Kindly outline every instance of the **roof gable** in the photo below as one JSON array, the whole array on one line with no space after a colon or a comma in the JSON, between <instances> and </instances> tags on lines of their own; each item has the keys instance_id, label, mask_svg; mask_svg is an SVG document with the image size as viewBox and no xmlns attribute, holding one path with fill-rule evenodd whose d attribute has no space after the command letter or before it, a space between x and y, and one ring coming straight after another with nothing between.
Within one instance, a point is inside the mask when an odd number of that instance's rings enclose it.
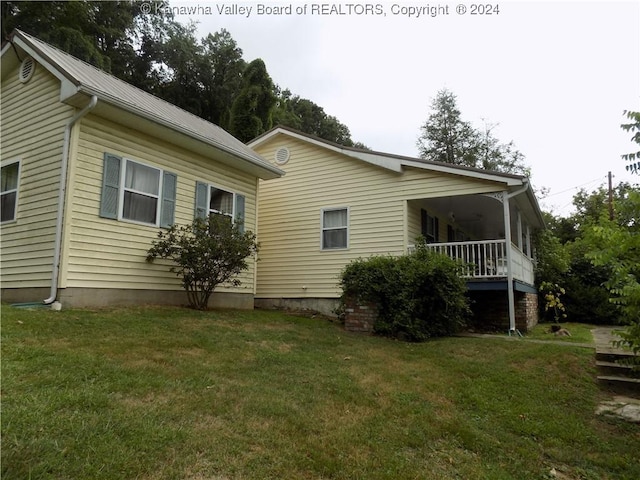
<instances>
[{"instance_id":1,"label":"roof gable","mask_svg":"<svg viewBox=\"0 0 640 480\"><path fill-rule=\"evenodd\" d=\"M405 168L409 167L438 172L503 183L507 186L521 186L527 181L526 177L522 176L456 165L381 152L358 149L341 145L282 126L278 126L247 143L250 147L254 148L266 142L279 135L288 136L362 161L374 165L396 172L402 172Z\"/></svg>"},{"instance_id":2,"label":"roof gable","mask_svg":"<svg viewBox=\"0 0 640 480\"><path fill-rule=\"evenodd\" d=\"M247 162L256 175L264 179L280 177L284 172L272 165L240 141L218 126L119 79L44 42L17 29L2 49L3 62L10 51L18 48L32 57L61 81L61 101L76 107L85 105L87 96L96 96L100 102L103 102L208 145L228 156L234 157L238 167Z\"/></svg>"}]
</instances>

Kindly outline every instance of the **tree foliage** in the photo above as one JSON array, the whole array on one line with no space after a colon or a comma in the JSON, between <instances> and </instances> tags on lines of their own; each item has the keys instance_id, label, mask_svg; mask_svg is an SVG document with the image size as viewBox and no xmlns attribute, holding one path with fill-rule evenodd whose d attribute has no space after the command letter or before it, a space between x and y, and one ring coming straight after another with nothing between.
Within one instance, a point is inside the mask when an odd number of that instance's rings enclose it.
<instances>
[{"instance_id":1,"label":"tree foliage","mask_svg":"<svg viewBox=\"0 0 640 480\"><path fill-rule=\"evenodd\" d=\"M347 147L368 148L362 144L354 144L348 127L340 122L333 116L327 115L323 108L309 100L293 94L289 89L281 90L278 87L277 103L274 113L274 123L289 127Z\"/></svg>"},{"instance_id":2,"label":"tree foliage","mask_svg":"<svg viewBox=\"0 0 640 480\"><path fill-rule=\"evenodd\" d=\"M186 290L189 303L195 309L206 309L211 296L217 286L226 283L238 287L241 282L236 276L248 268L247 258L257 253L258 247L255 235L251 232L242 232L239 223L232 223L227 216L212 213L208 219L197 218L189 225L174 225L166 230L160 230L147 255L147 261L152 262L157 258L167 259L173 262L169 270L182 279L182 286Z\"/></svg>"},{"instance_id":3,"label":"tree foliage","mask_svg":"<svg viewBox=\"0 0 640 480\"><path fill-rule=\"evenodd\" d=\"M273 109L276 103L273 82L267 71L265 63L259 58L249 63L242 76L242 88L234 100L231 109L231 115L229 132L245 143L273 127L272 117Z\"/></svg>"},{"instance_id":4,"label":"tree foliage","mask_svg":"<svg viewBox=\"0 0 640 480\"><path fill-rule=\"evenodd\" d=\"M457 105L457 96L446 89L438 92L431 105L431 113L421 128L421 133L417 142L420 157L428 160L517 174L529 175L529 170L524 163L524 155L515 148L513 141L506 144L500 142L492 133L496 126L485 124L483 131L475 129L470 122L464 121Z\"/></svg>"},{"instance_id":5,"label":"tree foliage","mask_svg":"<svg viewBox=\"0 0 640 480\"><path fill-rule=\"evenodd\" d=\"M347 127L310 100L303 99L277 87L269 76L267 66L259 59L247 63L243 58L243 53L229 32L224 28L201 39L197 37L196 23L181 24L174 19L166 1L158 0L145 2L123 1L94 1L81 0L44 2L22 1L1 2L3 39L15 28L19 28L85 61L215 124L247 141L265 132L274 125L281 124L338 144L367 148L362 144L354 143Z\"/></svg>"},{"instance_id":6,"label":"tree foliage","mask_svg":"<svg viewBox=\"0 0 640 480\"><path fill-rule=\"evenodd\" d=\"M622 124L621 128L627 132L632 133L631 141L637 145L640 145L640 112L632 111L625 111L624 114L630 122ZM629 163L626 167L627 170L635 174L640 174L640 149L639 151L623 154L622 158Z\"/></svg>"},{"instance_id":7,"label":"tree foliage","mask_svg":"<svg viewBox=\"0 0 640 480\"><path fill-rule=\"evenodd\" d=\"M613 221L609 217L610 208L608 190L602 187L590 192L581 189L573 198L575 213L567 217L556 217L546 213L545 219L548 229L538 233L535 239L537 254L536 278L539 283L548 282L562 286L567 291L563 298L568 318L572 321L603 324L617 324L629 316L624 311L623 303L615 299L616 295L611 288L622 291L613 286L619 283L616 262L616 258L622 261L620 246L627 246L625 252L632 257L623 262L630 262L635 256L635 261L640 264L640 258L629 243L623 240L627 238L637 239L640 209L635 199L639 191L638 186L622 182L612 190ZM610 238L617 245L608 245L604 238Z\"/></svg>"}]
</instances>

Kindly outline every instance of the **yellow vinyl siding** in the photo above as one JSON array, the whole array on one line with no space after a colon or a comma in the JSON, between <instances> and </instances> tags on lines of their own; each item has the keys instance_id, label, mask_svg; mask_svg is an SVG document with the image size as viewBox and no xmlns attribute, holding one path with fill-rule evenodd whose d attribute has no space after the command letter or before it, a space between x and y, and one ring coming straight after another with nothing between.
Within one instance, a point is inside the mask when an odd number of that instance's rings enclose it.
<instances>
[{"instance_id":1,"label":"yellow vinyl siding","mask_svg":"<svg viewBox=\"0 0 640 480\"><path fill-rule=\"evenodd\" d=\"M154 167L177 174L175 222L179 224L190 224L194 217L194 201L196 181L204 181L246 196L245 225L247 230L255 231L256 198L256 181L254 177L139 132L123 128L112 122L90 114L81 121L69 192L72 209L66 223L65 248L66 261L63 273L63 287L76 287L181 290L180 280L168 270L168 263L158 259L152 265L145 261L147 253L160 228L99 217L104 153L109 152ZM239 277L243 284L237 288L219 288L220 291L253 293L254 284L254 264L250 261L250 268Z\"/></svg>"},{"instance_id":2,"label":"yellow vinyl siding","mask_svg":"<svg viewBox=\"0 0 640 480\"><path fill-rule=\"evenodd\" d=\"M74 113L74 109L59 102L59 81L38 64L33 77L25 84L18 81L17 69L6 76L1 85L2 116L0 125L2 152L2 161L17 159L21 160L16 221L3 224L0 246L2 250L1 277L2 288L50 287L51 278L61 159L65 124Z\"/></svg>"},{"instance_id":3,"label":"yellow vinyl siding","mask_svg":"<svg viewBox=\"0 0 640 480\"><path fill-rule=\"evenodd\" d=\"M412 200L496 191L496 183L408 167L400 174L291 137L280 135L256 147L256 151L268 160L273 161L276 150L281 147L288 147L291 159L280 167L287 173L282 178L260 183L259 239L261 244L258 267L256 296L260 298L333 298L340 294L338 283L341 270L352 260L382 254L401 255L420 233L420 208L415 209ZM349 249L321 250L321 209L332 207L349 207ZM436 212L440 219L440 240L446 241L447 234L446 221L442 212Z\"/></svg>"}]
</instances>

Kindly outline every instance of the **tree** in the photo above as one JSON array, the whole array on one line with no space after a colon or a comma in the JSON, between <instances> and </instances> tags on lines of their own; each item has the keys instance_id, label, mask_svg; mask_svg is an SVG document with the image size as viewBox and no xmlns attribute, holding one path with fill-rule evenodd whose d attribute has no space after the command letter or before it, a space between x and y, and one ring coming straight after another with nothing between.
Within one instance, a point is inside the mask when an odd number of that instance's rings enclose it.
<instances>
[{"instance_id":1,"label":"tree","mask_svg":"<svg viewBox=\"0 0 640 480\"><path fill-rule=\"evenodd\" d=\"M456 95L444 88L438 92L431 105L432 112L421 128L422 133L418 140L419 156L428 160L468 166L476 166L480 141L478 133L469 123L462 120L460 111L457 106L457 99Z\"/></svg>"},{"instance_id":2,"label":"tree","mask_svg":"<svg viewBox=\"0 0 640 480\"><path fill-rule=\"evenodd\" d=\"M272 111L276 103L276 98L274 92L275 88L272 80L268 73L264 63L261 59L257 59L248 64L243 74L243 86L233 103L231 110L230 133L245 143L272 128Z\"/></svg>"},{"instance_id":3,"label":"tree","mask_svg":"<svg viewBox=\"0 0 640 480\"><path fill-rule=\"evenodd\" d=\"M217 286L226 283L237 286L242 282L236 276L248 268L247 258L257 253L258 247L255 235L251 232L242 232L238 222L232 223L228 217L220 214L212 214L206 219L197 218L189 225L174 225L167 230L161 230L148 252L147 261L152 262L157 258L168 259L174 262L169 270L182 278L182 286L186 290L189 303L193 308L202 310L207 308L209 299Z\"/></svg>"},{"instance_id":4,"label":"tree","mask_svg":"<svg viewBox=\"0 0 640 480\"><path fill-rule=\"evenodd\" d=\"M428 160L517 174L530 175L529 169L524 163L524 155L515 148L513 141L503 145L493 134L496 124L485 124L484 132L477 130L469 122L462 120L461 113L457 105L457 97L446 88L438 92L431 105L432 112L421 128L421 132L417 144L420 157Z\"/></svg>"},{"instance_id":5,"label":"tree","mask_svg":"<svg viewBox=\"0 0 640 480\"><path fill-rule=\"evenodd\" d=\"M203 54L203 69L201 76L204 89L203 102L203 113L205 118L223 128L228 129L231 115L231 107L234 99L242 87L242 73L246 68L246 63L242 58L242 51L226 29L222 29L214 34L210 34L202 40Z\"/></svg>"},{"instance_id":6,"label":"tree","mask_svg":"<svg viewBox=\"0 0 640 480\"><path fill-rule=\"evenodd\" d=\"M154 69L161 61L161 50L158 46L163 43L167 30L173 23L170 11L160 7L165 4L158 0L153 0L144 4L150 7L151 14L141 9L139 3L128 1L64 1L38 2L28 1L2 1L2 35L5 40L14 29L18 28L83 60L147 91L153 91L158 81Z\"/></svg>"},{"instance_id":7,"label":"tree","mask_svg":"<svg viewBox=\"0 0 640 480\"><path fill-rule=\"evenodd\" d=\"M610 302L618 307L622 313L623 319L629 326L625 332L621 333L622 343L627 345L636 353L640 353L640 189L630 193L627 199L629 210L635 212L635 217L626 228L607 218L602 219L600 224L592 226L586 231L584 240L591 246L587 256L595 266L607 266L612 270L612 274L605 284L611 295Z\"/></svg>"},{"instance_id":8,"label":"tree","mask_svg":"<svg viewBox=\"0 0 640 480\"><path fill-rule=\"evenodd\" d=\"M161 82L158 91L161 97L169 102L182 108L202 118L204 88L200 78L203 67L202 47L196 36L197 25L193 22L186 25L173 22L168 31L168 37L166 42L163 46L162 57L162 65L159 69Z\"/></svg>"},{"instance_id":9,"label":"tree","mask_svg":"<svg viewBox=\"0 0 640 480\"><path fill-rule=\"evenodd\" d=\"M627 123L621 125L621 128L627 132L631 132L632 134L631 141L640 146L640 112L630 111L625 111L624 114L631 122ZM640 151L638 151L622 155L622 158L631 163L625 167L629 171L635 174L640 174Z\"/></svg>"}]
</instances>

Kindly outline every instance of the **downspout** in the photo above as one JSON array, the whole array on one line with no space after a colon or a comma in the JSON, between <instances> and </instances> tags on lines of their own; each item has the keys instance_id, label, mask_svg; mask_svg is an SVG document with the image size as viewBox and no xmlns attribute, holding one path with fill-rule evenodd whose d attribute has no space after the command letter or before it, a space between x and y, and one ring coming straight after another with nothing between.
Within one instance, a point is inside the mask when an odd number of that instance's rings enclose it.
<instances>
[{"instance_id":1,"label":"downspout","mask_svg":"<svg viewBox=\"0 0 640 480\"><path fill-rule=\"evenodd\" d=\"M524 184L522 188L510 193L505 191L503 194L503 204L505 231L506 254L507 268L507 282L509 317L509 335L516 333L521 334L516 330L515 311L515 298L513 280L511 245L511 231L510 218L509 199L510 199L526 191L530 185L527 178L523 180Z\"/></svg>"},{"instance_id":2,"label":"downspout","mask_svg":"<svg viewBox=\"0 0 640 480\"><path fill-rule=\"evenodd\" d=\"M71 131L75 123L95 107L97 103L97 96L93 95L88 105L70 119L65 126L61 169L57 211L52 278L51 282L50 297L42 301L47 305L52 303L56 300L57 294L59 276L62 240L63 221L68 170L70 150L71 135Z\"/></svg>"}]
</instances>

